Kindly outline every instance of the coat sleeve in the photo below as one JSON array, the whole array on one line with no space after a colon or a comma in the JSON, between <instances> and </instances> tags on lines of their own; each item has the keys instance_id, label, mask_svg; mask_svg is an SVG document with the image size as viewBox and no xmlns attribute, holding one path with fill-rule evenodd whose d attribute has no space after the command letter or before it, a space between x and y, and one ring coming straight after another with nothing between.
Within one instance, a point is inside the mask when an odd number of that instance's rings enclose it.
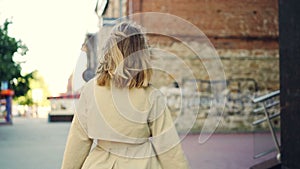
<instances>
[{"instance_id":1,"label":"coat sleeve","mask_svg":"<svg viewBox=\"0 0 300 169\"><path fill-rule=\"evenodd\" d=\"M85 131L83 129L76 115L77 114L75 114L72 122L68 137L64 154L64 156L61 169L80 169L82 166L91 149L92 141L87 135Z\"/></svg>"},{"instance_id":2,"label":"coat sleeve","mask_svg":"<svg viewBox=\"0 0 300 169\"><path fill-rule=\"evenodd\" d=\"M152 143L158 159L163 169L172 169L176 168L181 169L188 169L189 167L187 160L183 152L181 145L180 140L173 122L170 112L165 103L166 103L164 97L160 94L159 96L155 97L155 101L153 103L152 108L150 112L149 123L149 127L151 132L152 138Z\"/></svg>"}]
</instances>

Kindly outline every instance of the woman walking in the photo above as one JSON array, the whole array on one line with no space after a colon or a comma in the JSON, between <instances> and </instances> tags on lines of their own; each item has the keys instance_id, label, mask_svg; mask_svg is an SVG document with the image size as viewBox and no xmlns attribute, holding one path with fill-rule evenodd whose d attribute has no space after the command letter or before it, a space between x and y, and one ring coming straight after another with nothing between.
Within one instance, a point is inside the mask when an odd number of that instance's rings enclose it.
<instances>
[{"instance_id":1,"label":"woman walking","mask_svg":"<svg viewBox=\"0 0 300 169\"><path fill-rule=\"evenodd\" d=\"M141 27L131 22L123 22L114 27L108 40L104 48L104 54L100 61L96 77L88 82L83 88L79 99L76 103L76 111L70 129L63 160L62 169L185 169L189 168L181 147L180 141L171 116L166 104L165 98L163 94L149 84L152 73L150 62L150 54L145 35L142 31ZM93 147L93 142L96 143Z\"/></svg>"}]
</instances>

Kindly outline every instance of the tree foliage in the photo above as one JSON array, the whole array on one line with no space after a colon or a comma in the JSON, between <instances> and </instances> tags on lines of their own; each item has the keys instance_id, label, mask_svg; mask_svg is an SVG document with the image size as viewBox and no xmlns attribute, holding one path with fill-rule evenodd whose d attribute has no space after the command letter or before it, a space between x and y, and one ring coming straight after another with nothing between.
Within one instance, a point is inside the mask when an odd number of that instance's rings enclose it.
<instances>
[{"instance_id":1,"label":"tree foliage","mask_svg":"<svg viewBox=\"0 0 300 169\"><path fill-rule=\"evenodd\" d=\"M47 98L50 94L48 87L44 79L39 73L37 70L31 73L33 77L33 78L29 80L29 82L30 90L25 94L27 95L21 96L19 97L14 99L15 102L21 105L31 105L36 104L40 106L49 106L49 101ZM35 102L34 101L32 95L33 97L33 91L37 89L40 90L41 90L43 95L42 96L41 100L39 100Z\"/></svg>"},{"instance_id":2,"label":"tree foliage","mask_svg":"<svg viewBox=\"0 0 300 169\"><path fill-rule=\"evenodd\" d=\"M13 37L8 36L8 27L12 22L6 20L2 26L0 28L0 81L5 81L9 82L10 88L14 90L15 92L15 96L22 96L26 94L30 88L29 85L29 80L33 78L32 73L30 73L24 76L21 75L21 67L20 63L14 61L13 58L14 55L17 51L21 56L25 55L28 50L27 46L23 44L21 40L17 40Z\"/></svg>"}]
</instances>

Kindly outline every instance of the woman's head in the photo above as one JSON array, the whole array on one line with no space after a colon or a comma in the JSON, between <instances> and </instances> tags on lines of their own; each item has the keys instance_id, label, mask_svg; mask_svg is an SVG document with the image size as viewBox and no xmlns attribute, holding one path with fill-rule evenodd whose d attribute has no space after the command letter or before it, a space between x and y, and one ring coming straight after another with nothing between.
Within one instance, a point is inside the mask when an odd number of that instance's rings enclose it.
<instances>
[{"instance_id":1,"label":"woman's head","mask_svg":"<svg viewBox=\"0 0 300 169\"><path fill-rule=\"evenodd\" d=\"M152 74L152 70L150 68L150 53L148 49L148 46L145 35L142 31L141 27L133 23L129 22L123 22L113 28L110 36L104 47L104 55L100 59L99 66L97 72L98 75L97 80L98 85L103 86L109 86L111 82L117 87L121 88L126 87L132 88L133 87L147 87Z\"/></svg>"}]
</instances>

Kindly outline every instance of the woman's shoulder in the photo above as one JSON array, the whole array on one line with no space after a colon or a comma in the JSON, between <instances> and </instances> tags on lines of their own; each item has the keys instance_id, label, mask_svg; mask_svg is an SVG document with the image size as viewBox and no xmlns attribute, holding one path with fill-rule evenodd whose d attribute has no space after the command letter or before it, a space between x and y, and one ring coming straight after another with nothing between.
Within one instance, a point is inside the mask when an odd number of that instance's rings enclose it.
<instances>
[{"instance_id":1,"label":"woman's shoulder","mask_svg":"<svg viewBox=\"0 0 300 169\"><path fill-rule=\"evenodd\" d=\"M93 78L85 84L82 88L81 93L86 93L84 94L90 95L87 93L94 93L94 92L103 94L106 93L127 93L127 92L136 96L138 96L138 98L145 97L149 98L149 100L156 100L154 99L160 97L164 97L163 93L157 88L155 86L151 85L150 85L146 87L140 87L138 88L134 87L129 89L127 88L119 88L115 87L101 86L97 84L97 79L95 78Z\"/></svg>"},{"instance_id":2,"label":"woman's shoulder","mask_svg":"<svg viewBox=\"0 0 300 169\"><path fill-rule=\"evenodd\" d=\"M151 105L155 103L155 102L159 102L162 103L166 102L166 98L164 94L161 90L156 87L152 85L149 86L142 89L139 89L144 91L144 97L147 98L148 98L148 100Z\"/></svg>"}]
</instances>

